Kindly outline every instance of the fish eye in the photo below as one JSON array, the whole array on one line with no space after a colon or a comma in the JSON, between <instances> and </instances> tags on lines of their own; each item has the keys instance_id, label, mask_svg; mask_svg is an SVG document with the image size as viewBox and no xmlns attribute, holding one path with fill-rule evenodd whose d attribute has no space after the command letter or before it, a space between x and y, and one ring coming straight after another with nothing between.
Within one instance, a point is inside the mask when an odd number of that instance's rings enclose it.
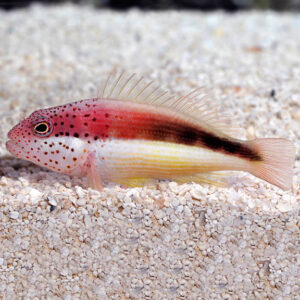
<instances>
[{"instance_id":1,"label":"fish eye","mask_svg":"<svg viewBox=\"0 0 300 300\"><path fill-rule=\"evenodd\" d=\"M34 130L34 134L38 136L46 136L50 135L52 131L52 127L51 124L46 121L42 121L34 125L33 130Z\"/></svg>"}]
</instances>

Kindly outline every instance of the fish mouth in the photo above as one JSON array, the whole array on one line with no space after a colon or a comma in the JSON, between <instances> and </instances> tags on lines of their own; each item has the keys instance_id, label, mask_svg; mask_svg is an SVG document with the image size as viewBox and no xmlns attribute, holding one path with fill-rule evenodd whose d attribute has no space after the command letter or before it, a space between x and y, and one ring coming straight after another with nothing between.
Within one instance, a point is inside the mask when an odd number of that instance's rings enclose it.
<instances>
[{"instance_id":1,"label":"fish mouth","mask_svg":"<svg viewBox=\"0 0 300 300\"><path fill-rule=\"evenodd\" d=\"M19 124L16 125L10 129L7 135L7 138L10 140L14 140L16 138L15 135L16 129L18 128Z\"/></svg>"},{"instance_id":2,"label":"fish mouth","mask_svg":"<svg viewBox=\"0 0 300 300\"><path fill-rule=\"evenodd\" d=\"M12 129L8 132L7 136L10 140L12 137Z\"/></svg>"},{"instance_id":3,"label":"fish mouth","mask_svg":"<svg viewBox=\"0 0 300 300\"><path fill-rule=\"evenodd\" d=\"M18 157L17 152L18 149L19 151L20 147L17 142L11 139L9 139L6 143L6 147L9 152L15 156Z\"/></svg>"}]
</instances>

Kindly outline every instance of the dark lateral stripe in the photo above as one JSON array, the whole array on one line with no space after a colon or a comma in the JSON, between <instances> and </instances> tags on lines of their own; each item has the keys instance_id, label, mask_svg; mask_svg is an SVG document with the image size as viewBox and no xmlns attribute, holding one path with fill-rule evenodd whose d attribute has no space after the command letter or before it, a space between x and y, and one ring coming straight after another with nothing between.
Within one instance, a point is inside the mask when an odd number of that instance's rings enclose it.
<instances>
[{"instance_id":1,"label":"dark lateral stripe","mask_svg":"<svg viewBox=\"0 0 300 300\"><path fill-rule=\"evenodd\" d=\"M242 144L238 142L231 141L223 138L216 137L210 134L206 133L204 133L201 137L201 143L206 146L210 149L215 151L219 151L219 150L227 154L236 155L242 158L249 159L247 160L254 161L262 161L262 159L260 155L251 149L246 145Z\"/></svg>"},{"instance_id":2,"label":"dark lateral stripe","mask_svg":"<svg viewBox=\"0 0 300 300\"><path fill-rule=\"evenodd\" d=\"M187 145L192 145L204 147L214 151L219 151L223 153L237 156L248 160L255 161L261 161L262 159L258 153L248 147L247 145L216 136L214 134L206 132L203 130L189 126L176 124L159 124L153 125L150 131L153 140L156 140L174 142Z\"/></svg>"},{"instance_id":3,"label":"dark lateral stripe","mask_svg":"<svg viewBox=\"0 0 300 300\"><path fill-rule=\"evenodd\" d=\"M104 133L107 137L112 137L122 139L142 139L156 141L161 141L203 147L208 149L226 154L232 155L252 161L261 161L262 159L258 153L250 148L245 144L221 137L215 135L182 119L177 118L164 114L158 114L157 112L147 111L138 112L134 111L130 112L126 111L121 114L119 110L114 109L107 113L108 117L103 118L101 123L97 122L95 126L90 125L89 129L94 130L93 134L96 136L103 136Z\"/></svg>"}]
</instances>

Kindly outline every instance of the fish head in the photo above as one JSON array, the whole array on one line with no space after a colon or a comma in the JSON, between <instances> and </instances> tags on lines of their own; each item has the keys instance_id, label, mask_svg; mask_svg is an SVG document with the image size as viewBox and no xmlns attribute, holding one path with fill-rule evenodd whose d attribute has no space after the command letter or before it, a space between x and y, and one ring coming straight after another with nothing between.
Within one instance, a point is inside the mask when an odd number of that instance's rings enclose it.
<instances>
[{"instance_id":1,"label":"fish head","mask_svg":"<svg viewBox=\"0 0 300 300\"><path fill-rule=\"evenodd\" d=\"M88 154L86 143L82 140L75 137L64 129L65 110L61 107L54 107L56 108L41 109L34 112L28 117L15 126L9 131L6 146L9 152L18 158L30 161L36 164L58 172L77 175L78 171L80 174L84 171L83 166Z\"/></svg>"}]
</instances>

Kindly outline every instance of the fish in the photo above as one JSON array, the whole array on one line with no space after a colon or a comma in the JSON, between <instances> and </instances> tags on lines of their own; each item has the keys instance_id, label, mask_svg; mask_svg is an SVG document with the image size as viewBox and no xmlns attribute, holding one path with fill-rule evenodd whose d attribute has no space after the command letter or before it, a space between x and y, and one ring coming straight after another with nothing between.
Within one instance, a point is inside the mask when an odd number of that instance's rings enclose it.
<instances>
[{"instance_id":1,"label":"fish","mask_svg":"<svg viewBox=\"0 0 300 300\"><path fill-rule=\"evenodd\" d=\"M192 182L217 184L217 174L223 171L245 171L286 191L292 187L293 165L295 158L295 148L291 141L281 138L259 138L251 140L243 140L235 138L231 127L223 112L215 108L215 104L201 97L201 89L196 89L186 95L180 97L172 95L158 87L154 83L134 74L130 75L122 72L109 75L98 97L38 110L13 127L9 132L6 147L11 154L18 158L30 161L45 168L72 176L87 177L89 187L101 191L107 182L111 182L131 187L147 185L156 180L169 180L181 183Z\"/></svg>"}]
</instances>

